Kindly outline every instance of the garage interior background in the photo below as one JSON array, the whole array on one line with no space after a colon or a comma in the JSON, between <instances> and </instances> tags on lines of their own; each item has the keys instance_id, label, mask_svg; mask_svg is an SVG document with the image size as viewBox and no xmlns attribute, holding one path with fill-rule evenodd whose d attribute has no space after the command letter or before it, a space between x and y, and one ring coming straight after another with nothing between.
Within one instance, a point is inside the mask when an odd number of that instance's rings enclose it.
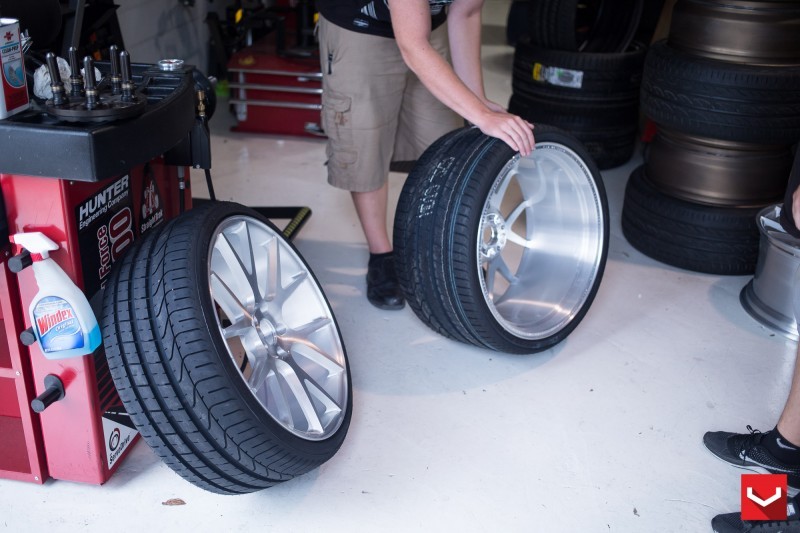
<instances>
[{"instance_id":1,"label":"garage interior background","mask_svg":"<svg viewBox=\"0 0 800 533\"><path fill-rule=\"evenodd\" d=\"M701 437L706 430L744 431L745 424L771 429L785 398L796 344L753 320L739 305L739 293L752 277L704 275L666 266L639 253L626 242L620 227L624 186L632 171L643 162L640 146L630 163L602 172L608 190L611 221L609 263L597 299L584 322L568 340L547 353L520 357L493 353L449 341L429 331L409 310L394 314L375 311L364 298L365 247L347 195L325 184L324 141L230 132L234 119L222 105L212 121L213 174L218 197L255 205L310 205L315 212L295 242L325 287L341 326L352 366L355 404L352 427L341 451L319 470L259 493L228 498L207 493L180 479L141 442L104 487L52 480L43 486L0 480L0 524L11 532L56 527L69 532L102 526L125 530L213 531L257 527L271 531L508 531L708 531L712 515L739 509L739 471L718 461L702 448ZM206 13L224 6L200 0L191 8L175 0L117 0L123 36L135 62L176 56L201 66L207 63ZM488 97L505 104L511 92L512 49L503 40L509 0L486 0L483 55ZM191 172L195 195L206 196L203 175ZM396 200L403 176L392 174L392 202ZM186 505L166 504L179 497ZM120 517L135 517L129 526Z\"/></svg>"},{"instance_id":2,"label":"garage interior background","mask_svg":"<svg viewBox=\"0 0 800 533\"><path fill-rule=\"evenodd\" d=\"M135 61L152 63L164 58L180 58L206 72L209 53L209 29L205 21L209 12L215 12L224 18L225 8L233 3L226 0L195 0L193 5L186 5L182 0L116 0L116 4L120 6L117 12L120 26L126 47Z\"/></svg>"}]
</instances>

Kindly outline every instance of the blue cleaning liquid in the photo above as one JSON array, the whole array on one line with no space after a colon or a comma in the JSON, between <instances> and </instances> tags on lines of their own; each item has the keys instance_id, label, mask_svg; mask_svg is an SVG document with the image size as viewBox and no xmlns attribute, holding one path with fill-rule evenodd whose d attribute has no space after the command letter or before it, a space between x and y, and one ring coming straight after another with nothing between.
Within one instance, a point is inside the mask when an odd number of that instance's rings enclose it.
<instances>
[{"instance_id":1,"label":"blue cleaning liquid","mask_svg":"<svg viewBox=\"0 0 800 533\"><path fill-rule=\"evenodd\" d=\"M17 233L11 237L13 242L34 254L39 254L40 258L34 259L32 268L39 291L33 298L29 307L30 318L42 353L47 359L58 359L82 356L91 354L100 346L102 339L100 328L90 304L82 290L78 288L70 278L49 256L50 252L58 250L59 246L40 232Z\"/></svg>"},{"instance_id":2,"label":"blue cleaning liquid","mask_svg":"<svg viewBox=\"0 0 800 533\"><path fill-rule=\"evenodd\" d=\"M38 339L42 350L46 357L56 353L59 358L90 354L101 344L101 335L99 325L95 326L85 336L74 308L65 300L57 296L47 296L40 299L33 308L32 313Z\"/></svg>"}]
</instances>

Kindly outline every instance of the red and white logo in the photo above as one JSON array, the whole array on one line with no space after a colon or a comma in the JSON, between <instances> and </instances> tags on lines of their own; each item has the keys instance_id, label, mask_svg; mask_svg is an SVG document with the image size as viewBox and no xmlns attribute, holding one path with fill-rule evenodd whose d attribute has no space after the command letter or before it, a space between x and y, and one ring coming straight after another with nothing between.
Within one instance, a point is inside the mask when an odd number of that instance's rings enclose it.
<instances>
[{"instance_id":1,"label":"red and white logo","mask_svg":"<svg viewBox=\"0 0 800 533\"><path fill-rule=\"evenodd\" d=\"M746 474L741 476L741 520L787 520L787 474Z\"/></svg>"}]
</instances>

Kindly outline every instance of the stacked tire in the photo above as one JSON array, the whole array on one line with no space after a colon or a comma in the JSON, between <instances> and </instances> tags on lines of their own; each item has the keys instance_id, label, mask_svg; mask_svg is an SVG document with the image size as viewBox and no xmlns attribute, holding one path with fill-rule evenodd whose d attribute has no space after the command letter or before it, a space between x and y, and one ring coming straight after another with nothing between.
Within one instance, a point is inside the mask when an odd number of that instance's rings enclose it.
<instances>
[{"instance_id":1,"label":"stacked tire","mask_svg":"<svg viewBox=\"0 0 800 533\"><path fill-rule=\"evenodd\" d=\"M567 131L583 143L600 169L609 169L625 163L631 158L636 144L638 127L640 84L647 46L639 40L644 0L623 0L617 1L538 0L529 3L528 31L515 45L512 91L508 109L534 123L550 124Z\"/></svg>"},{"instance_id":2,"label":"stacked tire","mask_svg":"<svg viewBox=\"0 0 800 533\"><path fill-rule=\"evenodd\" d=\"M756 222L757 213L764 207L782 199L793 158L794 145L800 140L800 2L772 2L733 0L677 0L667 40L653 43L646 56L641 88L641 111L656 124L657 133L645 152L644 164L633 171L627 184L622 217L623 232L630 243L642 253L667 264L694 271L722 275L743 275L755 272L760 236Z\"/></svg>"}]
</instances>

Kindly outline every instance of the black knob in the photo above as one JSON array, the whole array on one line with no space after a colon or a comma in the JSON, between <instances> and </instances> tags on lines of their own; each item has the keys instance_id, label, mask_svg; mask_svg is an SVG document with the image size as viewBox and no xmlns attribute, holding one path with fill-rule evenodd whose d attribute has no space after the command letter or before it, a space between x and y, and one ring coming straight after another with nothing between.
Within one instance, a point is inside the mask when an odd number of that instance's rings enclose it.
<instances>
[{"instance_id":1,"label":"black knob","mask_svg":"<svg viewBox=\"0 0 800 533\"><path fill-rule=\"evenodd\" d=\"M83 78L80 73L80 68L76 47L70 47L68 52L71 74L69 79L70 87L70 95L79 97L83 95Z\"/></svg>"},{"instance_id":2,"label":"black knob","mask_svg":"<svg viewBox=\"0 0 800 533\"><path fill-rule=\"evenodd\" d=\"M65 394L63 383L57 376L50 374L45 377L44 384L46 388L44 392L31 401L31 407L35 413L42 413L44 410L55 402L64 398Z\"/></svg>"},{"instance_id":3,"label":"black knob","mask_svg":"<svg viewBox=\"0 0 800 533\"><path fill-rule=\"evenodd\" d=\"M121 85L122 81L121 77L120 60L118 47L115 45L111 45L109 49L111 70L110 79L112 90L112 94L117 95L121 93Z\"/></svg>"},{"instance_id":4,"label":"black knob","mask_svg":"<svg viewBox=\"0 0 800 533\"><path fill-rule=\"evenodd\" d=\"M93 60L90 56L86 56L83 61L84 65L85 92L86 96L86 108L91 110L95 108L98 102L98 94L94 68Z\"/></svg>"},{"instance_id":5,"label":"black knob","mask_svg":"<svg viewBox=\"0 0 800 533\"><path fill-rule=\"evenodd\" d=\"M46 61L51 82L51 88L53 95L52 101L54 105L63 105L65 98L65 90L63 81L61 79L56 57L51 51L46 54Z\"/></svg>"},{"instance_id":6,"label":"black knob","mask_svg":"<svg viewBox=\"0 0 800 533\"><path fill-rule=\"evenodd\" d=\"M132 81L132 74L130 62L130 54L126 51L122 51L120 54L121 72L122 84L121 88L122 92L122 101L131 101L133 98L133 94L135 87Z\"/></svg>"},{"instance_id":7,"label":"black knob","mask_svg":"<svg viewBox=\"0 0 800 533\"><path fill-rule=\"evenodd\" d=\"M10 270L14 273L18 273L25 269L33 264L33 260L29 251L24 248L20 253L12 257L8 261L8 265Z\"/></svg>"},{"instance_id":8,"label":"black knob","mask_svg":"<svg viewBox=\"0 0 800 533\"><path fill-rule=\"evenodd\" d=\"M32 327L25 330L20 333L19 338L23 345L30 346L34 344L38 340Z\"/></svg>"}]
</instances>

